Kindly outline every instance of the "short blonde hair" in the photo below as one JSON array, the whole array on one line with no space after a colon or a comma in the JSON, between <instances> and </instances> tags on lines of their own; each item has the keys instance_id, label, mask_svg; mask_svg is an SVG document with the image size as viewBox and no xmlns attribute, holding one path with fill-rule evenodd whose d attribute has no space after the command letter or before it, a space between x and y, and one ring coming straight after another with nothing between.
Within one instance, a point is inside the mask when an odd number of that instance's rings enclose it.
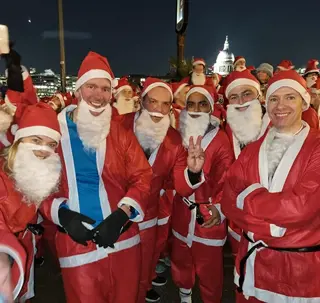
<instances>
[{"instance_id":1,"label":"short blonde hair","mask_svg":"<svg viewBox=\"0 0 320 303\"><path fill-rule=\"evenodd\" d=\"M13 171L13 167L19 144L22 140L23 139L19 139L19 140L15 142L10 146L5 148L1 151L0 156L4 158L4 162L3 167L4 172L11 176Z\"/></svg>"}]
</instances>

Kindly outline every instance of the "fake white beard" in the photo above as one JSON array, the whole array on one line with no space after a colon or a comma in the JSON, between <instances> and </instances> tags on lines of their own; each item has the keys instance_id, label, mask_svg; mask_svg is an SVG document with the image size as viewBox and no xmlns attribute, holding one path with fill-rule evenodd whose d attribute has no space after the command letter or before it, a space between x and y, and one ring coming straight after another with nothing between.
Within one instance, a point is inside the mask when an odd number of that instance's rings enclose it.
<instances>
[{"instance_id":1,"label":"fake white beard","mask_svg":"<svg viewBox=\"0 0 320 303\"><path fill-rule=\"evenodd\" d=\"M151 118L149 113L146 109L142 109L141 113L136 121L135 132L137 138L140 144L144 151L148 150L152 152L162 143L167 133L168 129L170 125L170 120L169 115L165 115L157 124Z\"/></svg>"},{"instance_id":2,"label":"fake white beard","mask_svg":"<svg viewBox=\"0 0 320 303\"><path fill-rule=\"evenodd\" d=\"M196 113L200 117L196 118L191 117L189 113L185 110L185 109L181 111L180 116L179 130L183 140L183 146L188 149L189 144L189 140L192 135L193 139L193 140L195 144L198 137L199 136L204 136L205 133L210 123L210 114L208 113Z\"/></svg>"},{"instance_id":3,"label":"fake white beard","mask_svg":"<svg viewBox=\"0 0 320 303\"><path fill-rule=\"evenodd\" d=\"M192 84L197 85L204 85L206 81L206 77L204 73L198 74L194 72L193 72L191 76L191 80Z\"/></svg>"},{"instance_id":4,"label":"fake white beard","mask_svg":"<svg viewBox=\"0 0 320 303\"><path fill-rule=\"evenodd\" d=\"M308 78L306 79L307 87L310 88L316 83L316 79L314 79L311 77L312 78Z\"/></svg>"},{"instance_id":5,"label":"fake white beard","mask_svg":"<svg viewBox=\"0 0 320 303\"><path fill-rule=\"evenodd\" d=\"M33 203L39 206L43 200L44 200L52 194L58 191L61 173L61 163L59 155L55 153L53 153L45 159L40 159L34 155L33 150L45 149L40 146L28 143L20 143L18 147L13 166L13 178L15 182L16 189L24 196L25 202L29 204Z\"/></svg>"},{"instance_id":6,"label":"fake white beard","mask_svg":"<svg viewBox=\"0 0 320 303\"><path fill-rule=\"evenodd\" d=\"M260 133L262 124L262 110L261 105L259 100L256 99L241 105L228 104L227 109L227 121L233 133L240 143L245 145L256 140ZM236 108L242 107L249 106L245 111L240 111Z\"/></svg>"},{"instance_id":7,"label":"fake white beard","mask_svg":"<svg viewBox=\"0 0 320 303\"><path fill-rule=\"evenodd\" d=\"M114 102L114 107L117 108L119 114L121 115L133 112L134 111L134 100L132 97L128 102L124 96L120 95L117 99L115 103Z\"/></svg>"},{"instance_id":8,"label":"fake white beard","mask_svg":"<svg viewBox=\"0 0 320 303\"><path fill-rule=\"evenodd\" d=\"M94 116L89 112L98 110L90 106L83 100L81 100L78 107L78 111L77 116L76 123L79 136L86 150L96 150L100 144L107 136L109 134L112 111L110 104L107 104L102 113L98 116Z\"/></svg>"},{"instance_id":9,"label":"fake white beard","mask_svg":"<svg viewBox=\"0 0 320 303\"><path fill-rule=\"evenodd\" d=\"M9 128L13 120L13 117L9 114L4 111L5 110L0 109L0 133L6 133Z\"/></svg>"},{"instance_id":10,"label":"fake white beard","mask_svg":"<svg viewBox=\"0 0 320 303\"><path fill-rule=\"evenodd\" d=\"M246 66L236 66L235 71L241 71L239 72L246 70Z\"/></svg>"},{"instance_id":11,"label":"fake white beard","mask_svg":"<svg viewBox=\"0 0 320 303\"><path fill-rule=\"evenodd\" d=\"M267 148L268 170L269 180L271 180L283 156L287 150L288 148L292 143L294 139L294 135L292 135L276 133L276 134L272 141L268 142L267 143Z\"/></svg>"}]
</instances>

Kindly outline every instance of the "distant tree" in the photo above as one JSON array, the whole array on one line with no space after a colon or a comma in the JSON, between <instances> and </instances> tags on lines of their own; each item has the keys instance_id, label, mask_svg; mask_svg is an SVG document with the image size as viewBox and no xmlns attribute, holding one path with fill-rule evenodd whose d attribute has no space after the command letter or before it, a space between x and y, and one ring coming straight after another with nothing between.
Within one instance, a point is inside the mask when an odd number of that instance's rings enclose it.
<instances>
[{"instance_id":1,"label":"distant tree","mask_svg":"<svg viewBox=\"0 0 320 303\"><path fill-rule=\"evenodd\" d=\"M170 70L170 75L171 73L174 77L176 74L177 78L181 79L187 77L192 70L192 59L186 59L182 61L182 64L179 69L177 74L178 65L178 61L177 57L173 57L173 56L169 58Z\"/></svg>"}]
</instances>

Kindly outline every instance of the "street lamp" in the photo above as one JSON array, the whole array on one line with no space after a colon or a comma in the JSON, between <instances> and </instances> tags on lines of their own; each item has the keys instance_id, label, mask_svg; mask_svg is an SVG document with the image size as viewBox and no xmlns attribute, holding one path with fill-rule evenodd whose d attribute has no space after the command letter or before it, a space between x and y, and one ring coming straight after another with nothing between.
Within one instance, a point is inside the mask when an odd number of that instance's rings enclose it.
<instances>
[{"instance_id":1,"label":"street lamp","mask_svg":"<svg viewBox=\"0 0 320 303\"><path fill-rule=\"evenodd\" d=\"M177 0L176 3L176 22L177 44L177 76L180 77L180 72L184 58L185 35L188 23L189 7L189 0Z\"/></svg>"},{"instance_id":2,"label":"street lamp","mask_svg":"<svg viewBox=\"0 0 320 303\"><path fill-rule=\"evenodd\" d=\"M63 14L63 0L58 0L58 5L59 25L59 31L60 51L60 70L61 88L61 92L65 93L66 91L66 73L65 58L65 54L64 35Z\"/></svg>"}]
</instances>

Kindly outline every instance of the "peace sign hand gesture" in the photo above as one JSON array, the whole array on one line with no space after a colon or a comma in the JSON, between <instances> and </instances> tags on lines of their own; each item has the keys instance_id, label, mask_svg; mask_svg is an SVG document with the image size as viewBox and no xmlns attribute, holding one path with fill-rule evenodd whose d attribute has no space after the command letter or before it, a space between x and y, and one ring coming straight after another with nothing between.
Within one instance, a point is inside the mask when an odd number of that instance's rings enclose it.
<instances>
[{"instance_id":1,"label":"peace sign hand gesture","mask_svg":"<svg viewBox=\"0 0 320 303\"><path fill-rule=\"evenodd\" d=\"M198 136L196 143L197 144L194 144L193 137L192 135L189 139L189 144L187 162L188 168L191 172L195 173L199 173L202 169L204 164L205 158L204 150L201 146L201 144L202 136Z\"/></svg>"}]
</instances>

